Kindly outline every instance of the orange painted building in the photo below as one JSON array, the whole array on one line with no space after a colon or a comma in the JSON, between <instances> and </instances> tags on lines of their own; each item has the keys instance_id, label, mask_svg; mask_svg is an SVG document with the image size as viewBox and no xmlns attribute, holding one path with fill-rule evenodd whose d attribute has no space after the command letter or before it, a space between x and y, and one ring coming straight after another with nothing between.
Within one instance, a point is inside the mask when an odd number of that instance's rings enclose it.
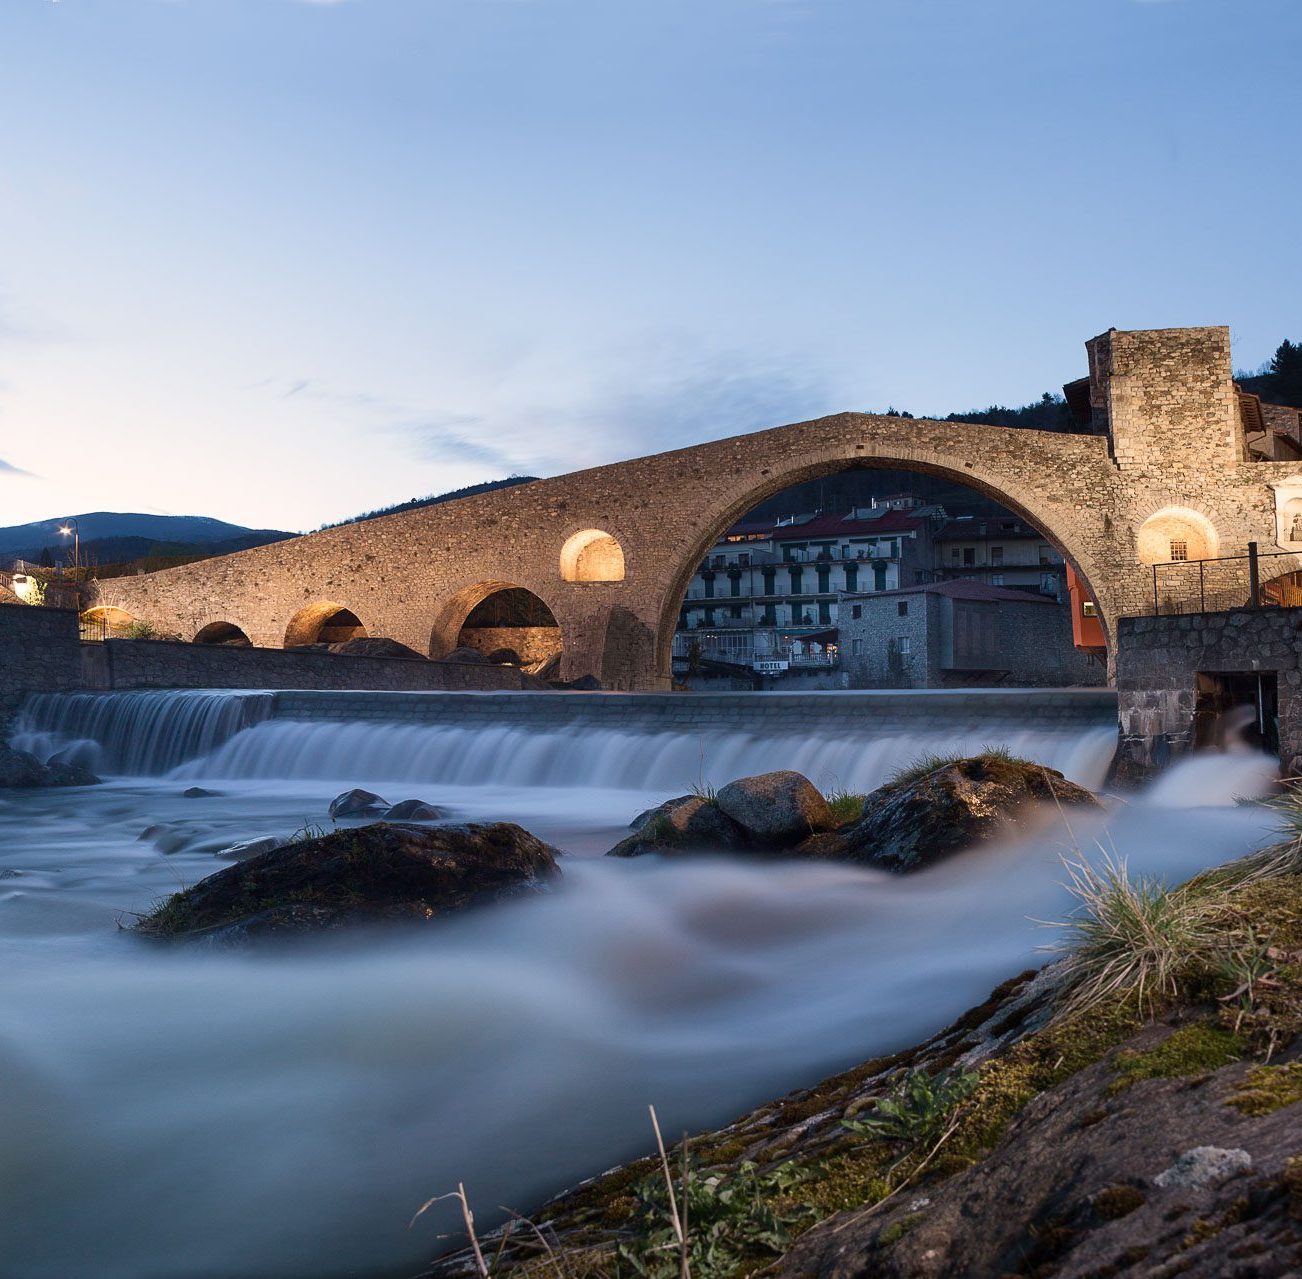
<instances>
[{"instance_id":1,"label":"orange painted building","mask_svg":"<svg viewBox=\"0 0 1302 1279\"><path fill-rule=\"evenodd\" d=\"M1066 579L1072 611L1072 631L1074 644L1076 648L1106 650L1106 642L1101 622L1097 614L1096 605L1069 562L1066 566Z\"/></svg>"}]
</instances>

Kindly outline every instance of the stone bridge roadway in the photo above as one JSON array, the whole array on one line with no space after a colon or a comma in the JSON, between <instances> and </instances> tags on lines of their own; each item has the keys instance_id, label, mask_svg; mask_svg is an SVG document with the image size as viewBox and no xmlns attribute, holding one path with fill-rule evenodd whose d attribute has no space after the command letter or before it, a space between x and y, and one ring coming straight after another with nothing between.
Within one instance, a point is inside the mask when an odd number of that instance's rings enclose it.
<instances>
[{"instance_id":1,"label":"stone bridge roadway","mask_svg":"<svg viewBox=\"0 0 1302 1279\"><path fill-rule=\"evenodd\" d=\"M857 465L914 469L960 481L1004 503L1042 531L1088 583L1110 642L1119 616L1143 612L1152 596L1151 562L1169 559L1171 540L1186 542L1189 559L1242 553L1249 539L1269 550L1302 548L1276 541L1276 483L1299 473L1297 464L1249 462L1230 370L1228 330L1212 328L1107 333L1089 342L1090 394L1097 434L1079 435L846 413L600 467L325 531L167 571L103 583L100 604L188 639L236 625L258 646L314 641L323 619L344 607L373 635L389 636L435 658L450 651L475 605L504 587L525 587L547 604L560 627L564 677L595 673L611 688L646 689L667 687L672 638L688 580L721 533L757 503L791 484Z\"/></svg>"}]
</instances>

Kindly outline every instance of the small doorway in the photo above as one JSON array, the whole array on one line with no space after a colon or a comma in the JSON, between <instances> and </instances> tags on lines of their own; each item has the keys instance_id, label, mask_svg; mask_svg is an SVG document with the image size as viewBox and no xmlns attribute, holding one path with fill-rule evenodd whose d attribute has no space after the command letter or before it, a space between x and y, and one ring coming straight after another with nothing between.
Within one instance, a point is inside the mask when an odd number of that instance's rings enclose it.
<instances>
[{"instance_id":1,"label":"small doorway","mask_svg":"<svg viewBox=\"0 0 1302 1279\"><path fill-rule=\"evenodd\" d=\"M1278 679L1276 672L1216 672L1197 674L1193 733L1195 750L1214 749L1224 750L1243 745L1279 756Z\"/></svg>"}]
</instances>

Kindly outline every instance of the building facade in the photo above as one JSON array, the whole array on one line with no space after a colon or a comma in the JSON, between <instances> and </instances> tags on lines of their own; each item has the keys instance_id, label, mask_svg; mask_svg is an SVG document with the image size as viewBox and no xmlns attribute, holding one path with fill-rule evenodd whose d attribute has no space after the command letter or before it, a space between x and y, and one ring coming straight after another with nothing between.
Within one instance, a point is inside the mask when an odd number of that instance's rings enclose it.
<instances>
[{"instance_id":1,"label":"building facade","mask_svg":"<svg viewBox=\"0 0 1302 1279\"><path fill-rule=\"evenodd\" d=\"M904 494L840 515L803 514L735 525L719 540L692 577L682 606L674 653L678 666L703 658L712 662L773 669L780 662L809 667L835 665L839 598L846 592L894 590L934 576L932 534L944 513Z\"/></svg>"},{"instance_id":2,"label":"building facade","mask_svg":"<svg viewBox=\"0 0 1302 1279\"><path fill-rule=\"evenodd\" d=\"M956 579L883 592L848 595L841 600L840 659L847 687L943 688L1005 683L1045 687L1106 683L1106 666L1073 645L1071 611L1048 595L995 586L972 580Z\"/></svg>"}]
</instances>

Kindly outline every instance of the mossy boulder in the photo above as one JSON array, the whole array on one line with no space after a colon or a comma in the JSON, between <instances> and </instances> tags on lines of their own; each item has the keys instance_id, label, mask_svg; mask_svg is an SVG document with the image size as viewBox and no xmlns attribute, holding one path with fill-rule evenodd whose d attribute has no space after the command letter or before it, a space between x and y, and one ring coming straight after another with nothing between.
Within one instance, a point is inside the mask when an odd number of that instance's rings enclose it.
<instances>
[{"instance_id":1,"label":"mossy boulder","mask_svg":"<svg viewBox=\"0 0 1302 1279\"><path fill-rule=\"evenodd\" d=\"M391 922L426 923L467 908L545 889L560 874L556 851L515 824L501 823L420 828L378 823L283 845L224 869L168 899L135 926L140 933L166 939L212 939L224 944L241 944L275 934L301 934Z\"/></svg>"},{"instance_id":2,"label":"mossy boulder","mask_svg":"<svg viewBox=\"0 0 1302 1279\"><path fill-rule=\"evenodd\" d=\"M748 847L746 832L726 815L711 799L690 795L673 799L634 818L634 831L608 852L607 856L634 857L652 853L673 853L681 851L737 851Z\"/></svg>"},{"instance_id":3,"label":"mossy boulder","mask_svg":"<svg viewBox=\"0 0 1302 1279\"><path fill-rule=\"evenodd\" d=\"M972 757L938 762L935 768L895 780L868 795L859 820L802 842L795 850L796 855L855 862L899 872L912 872L981 842L1004 829L1031 824L1051 805L1101 807L1096 797L1052 768L996 753L987 753Z\"/></svg>"}]
</instances>

